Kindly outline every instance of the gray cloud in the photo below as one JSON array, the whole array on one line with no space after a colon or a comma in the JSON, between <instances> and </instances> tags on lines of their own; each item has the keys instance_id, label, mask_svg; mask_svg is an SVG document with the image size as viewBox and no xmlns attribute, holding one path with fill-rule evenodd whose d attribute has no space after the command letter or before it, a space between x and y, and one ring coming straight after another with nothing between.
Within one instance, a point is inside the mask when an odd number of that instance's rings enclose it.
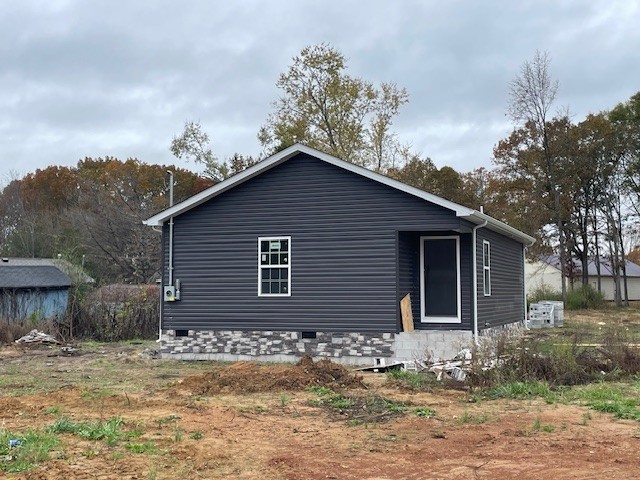
<instances>
[{"instance_id":1,"label":"gray cloud","mask_svg":"<svg viewBox=\"0 0 640 480\"><path fill-rule=\"evenodd\" d=\"M278 94L274 82L304 45L328 41L347 56L351 73L375 82L391 81L407 88L412 98L395 123L401 139L440 165L448 164L461 171L490 165L492 147L513 128L505 116L508 82L537 49L550 52L553 72L561 84L557 107L568 106L578 121L589 113L613 107L639 90L640 66L640 8L637 2L618 1L520 2L352 1L330 2L293 1L261 2L160 1L144 2L58 0L53 2L35 1L4 5L0 25L0 178L6 178L9 171L27 172L53 164L72 165L85 156L137 157L148 162L174 163L167 146L188 119L199 120L212 137L216 154L222 158L236 152L255 155L261 150L255 136Z\"/></svg>"}]
</instances>

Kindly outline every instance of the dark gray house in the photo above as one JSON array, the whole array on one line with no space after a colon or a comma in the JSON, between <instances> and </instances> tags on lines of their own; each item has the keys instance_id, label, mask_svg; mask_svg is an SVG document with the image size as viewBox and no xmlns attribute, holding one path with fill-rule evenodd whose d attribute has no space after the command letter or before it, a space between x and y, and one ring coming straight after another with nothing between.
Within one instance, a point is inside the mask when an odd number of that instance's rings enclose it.
<instances>
[{"instance_id":1,"label":"dark gray house","mask_svg":"<svg viewBox=\"0 0 640 480\"><path fill-rule=\"evenodd\" d=\"M203 192L148 219L145 224L162 228L163 254L163 295L160 338L162 354L176 358L290 360L307 353L317 357L328 357L348 363L372 363L374 358L403 359L451 355L485 331L524 321L524 248L535 239L480 212L467 208L297 143ZM403 332L400 300L410 293L414 327Z\"/></svg>"}]
</instances>

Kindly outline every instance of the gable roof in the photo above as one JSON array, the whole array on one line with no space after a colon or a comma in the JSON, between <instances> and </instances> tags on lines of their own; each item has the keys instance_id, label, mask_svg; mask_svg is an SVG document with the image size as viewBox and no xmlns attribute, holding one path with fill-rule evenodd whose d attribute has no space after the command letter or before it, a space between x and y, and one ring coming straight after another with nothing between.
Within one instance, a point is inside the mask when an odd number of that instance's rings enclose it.
<instances>
[{"instance_id":1,"label":"gable roof","mask_svg":"<svg viewBox=\"0 0 640 480\"><path fill-rule=\"evenodd\" d=\"M150 226L161 226L164 222L189 210L219 195L292 158L298 154L303 153L335 166L396 189L452 211L455 215L478 225L486 223L486 227L516 240L524 244L530 245L536 242L534 238L516 229L485 214L442 198L354 164L345 161L333 156L301 144L294 144L239 173L147 219L144 224Z\"/></svg>"},{"instance_id":2,"label":"gable roof","mask_svg":"<svg viewBox=\"0 0 640 480\"><path fill-rule=\"evenodd\" d=\"M603 277L609 277L613 276L613 269L610 259L604 257L600 257L600 275ZM540 255L539 260L559 270L560 270L560 260L559 255L552 254L554 255ZM627 277L640 277L640 266L629 260L625 260L625 262ZM598 276L595 262L595 258L588 258L587 271L588 276ZM582 270L582 266L580 260L572 258L575 274L579 276Z\"/></svg>"},{"instance_id":3,"label":"gable roof","mask_svg":"<svg viewBox=\"0 0 640 480\"><path fill-rule=\"evenodd\" d=\"M78 284L82 283L91 284L95 283L95 279L85 273L84 269L81 266L75 265L63 259L37 258L23 258L13 257L9 258L5 257L0 259L0 268L19 266L23 267L32 266L52 266L57 268L71 278L72 284Z\"/></svg>"},{"instance_id":4,"label":"gable roof","mask_svg":"<svg viewBox=\"0 0 640 480\"><path fill-rule=\"evenodd\" d=\"M52 265L14 265L8 266L0 264L0 288L8 288L12 289L27 288L69 288L72 284L70 277L58 268Z\"/></svg>"}]
</instances>

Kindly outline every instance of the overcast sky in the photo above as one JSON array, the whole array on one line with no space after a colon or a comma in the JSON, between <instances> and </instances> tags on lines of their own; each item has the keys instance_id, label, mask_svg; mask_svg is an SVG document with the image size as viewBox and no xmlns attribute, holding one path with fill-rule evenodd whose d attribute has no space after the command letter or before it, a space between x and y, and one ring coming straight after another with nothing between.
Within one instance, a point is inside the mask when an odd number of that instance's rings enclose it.
<instances>
[{"instance_id":1,"label":"overcast sky","mask_svg":"<svg viewBox=\"0 0 640 480\"><path fill-rule=\"evenodd\" d=\"M134 157L149 163L175 163L197 171L197 165L176 161L167 148L173 136L181 132L186 119L199 121L210 136L215 154L223 158L237 152L250 156L262 153L256 134L279 94L274 82L304 46L327 41L348 58L349 73L375 83L394 82L408 90L411 100L400 112L394 127L402 140L440 166L449 165L460 171L491 165L492 147L513 128L505 114L509 82L537 49L550 53L552 74L560 83L557 107L569 107L577 122L588 113L611 108L640 90L640 0L572 1L394 1L390 0L334 1L130 1L19 0L0 4L0 182L51 165L73 165L86 156Z\"/></svg>"}]
</instances>

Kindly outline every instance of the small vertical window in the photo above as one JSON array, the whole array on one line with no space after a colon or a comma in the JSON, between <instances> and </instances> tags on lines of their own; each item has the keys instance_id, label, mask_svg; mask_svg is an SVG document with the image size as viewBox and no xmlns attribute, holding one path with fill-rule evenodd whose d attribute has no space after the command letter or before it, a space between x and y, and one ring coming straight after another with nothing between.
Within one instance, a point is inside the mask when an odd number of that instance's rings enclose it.
<instances>
[{"instance_id":1,"label":"small vertical window","mask_svg":"<svg viewBox=\"0 0 640 480\"><path fill-rule=\"evenodd\" d=\"M260 237L258 240L258 296L290 296L291 285L290 284L290 267L291 237Z\"/></svg>"},{"instance_id":2,"label":"small vertical window","mask_svg":"<svg viewBox=\"0 0 640 480\"><path fill-rule=\"evenodd\" d=\"M491 296L491 250L489 241L483 240L483 282L484 296Z\"/></svg>"}]
</instances>

